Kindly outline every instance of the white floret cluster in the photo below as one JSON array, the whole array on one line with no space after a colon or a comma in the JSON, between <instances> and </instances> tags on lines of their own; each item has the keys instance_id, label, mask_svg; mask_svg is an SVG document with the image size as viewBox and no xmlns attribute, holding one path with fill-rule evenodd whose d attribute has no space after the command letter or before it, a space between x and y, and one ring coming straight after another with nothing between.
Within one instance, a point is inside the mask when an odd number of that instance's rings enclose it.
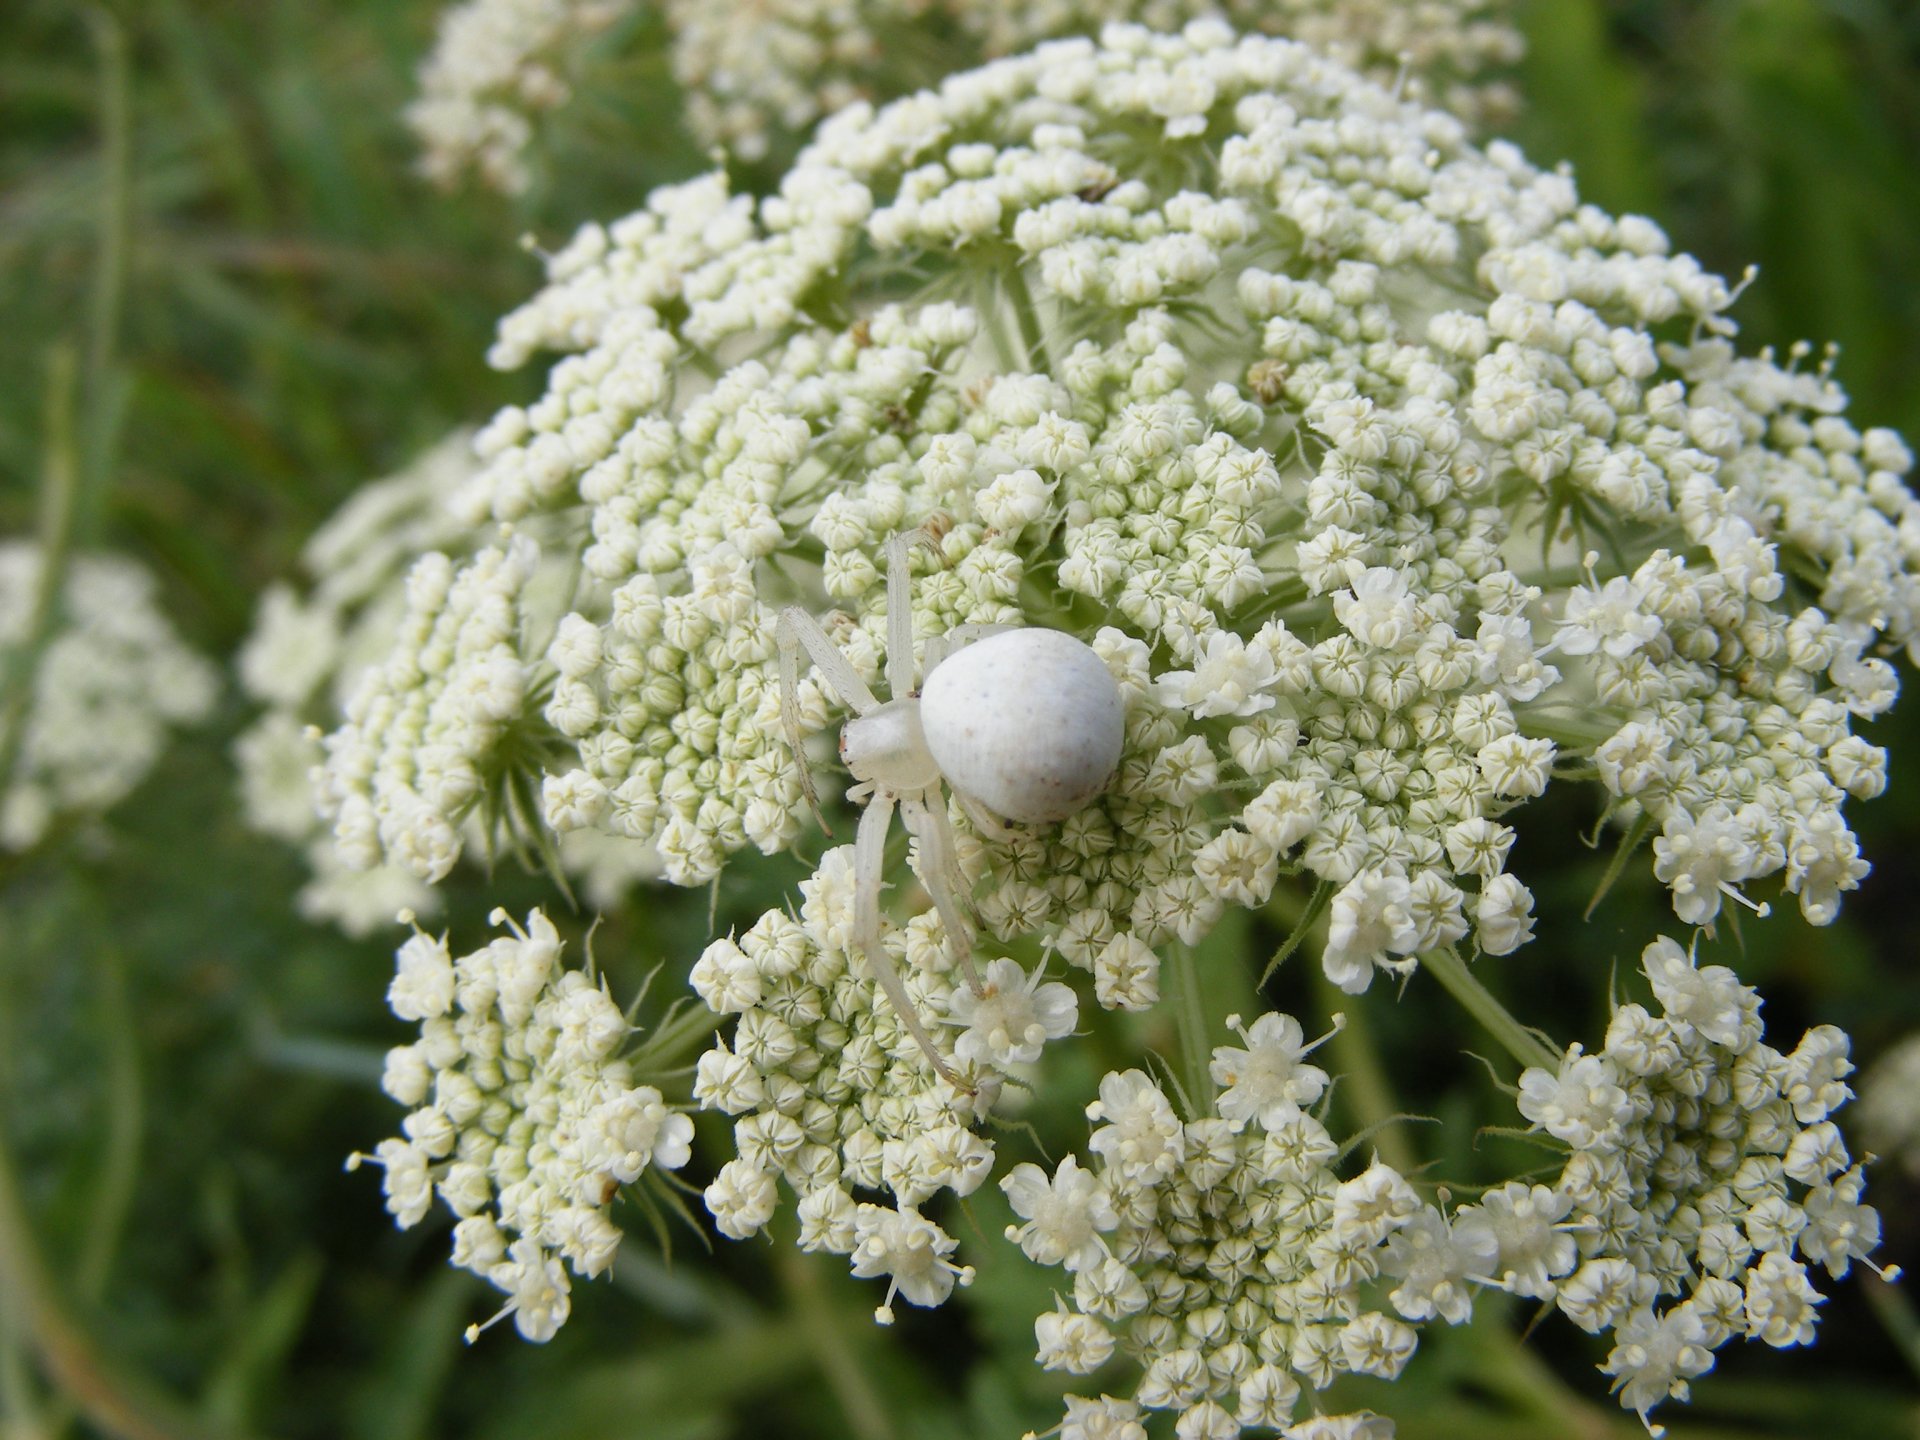
<instances>
[{"instance_id":1,"label":"white floret cluster","mask_svg":"<svg viewBox=\"0 0 1920 1440\"><path fill-rule=\"evenodd\" d=\"M154 577L131 560L109 554L82 554L70 560L41 652L28 657L39 607L43 555L35 543L19 540L0 543L0 655L11 665L30 665L31 690L17 713L17 752L0 801L0 853L28 850L63 820L97 815L125 798L147 775L166 744L168 731L206 719L219 694L218 673L210 663L185 645L161 610Z\"/></svg>"},{"instance_id":2,"label":"white floret cluster","mask_svg":"<svg viewBox=\"0 0 1920 1440\"><path fill-rule=\"evenodd\" d=\"M896 1294L921 1307L941 1304L972 1272L948 1259L957 1242L920 1209L942 1192L968 1196L991 1172L995 1147L973 1127L993 1108L1009 1069L1038 1060L1043 1045L1072 1031L1078 1010L1072 990L1003 958L986 965L979 995L960 973L934 913L883 930L884 964L906 966L906 991L921 1015L956 1033L943 1058L955 1079L943 1079L887 1001L856 948L852 849L831 849L803 889L799 918L771 909L742 935L710 944L692 970L692 986L715 1013L739 1019L698 1062L693 1095L702 1106L734 1117L735 1153L705 1192L706 1205L722 1233L739 1240L762 1231L779 1208L782 1179L797 1199L801 1249L848 1255L855 1275L890 1282L878 1314L888 1321Z\"/></svg>"},{"instance_id":3,"label":"white floret cluster","mask_svg":"<svg viewBox=\"0 0 1920 1440\"><path fill-rule=\"evenodd\" d=\"M1138 22L1166 32L1203 17L1306 43L1386 84L1484 125L1513 110L1513 95L1499 73L1520 58L1522 39L1507 18L1508 0L1105 0L751 0L667 0L673 74L682 89L686 121L698 141L755 161L791 149L816 120L856 101L892 98L966 66L1116 22ZM469 0L446 11L435 50L421 69L422 96L407 109L429 177L448 185L472 168L493 188L517 193L529 180L524 157L538 115L567 100L566 73L593 36L639 7L631 0Z\"/></svg>"},{"instance_id":4,"label":"white floret cluster","mask_svg":"<svg viewBox=\"0 0 1920 1440\"><path fill-rule=\"evenodd\" d=\"M235 665L242 690L265 709L235 742L234 754L246 816L253 828L303 848L312 874L295 901L304 917L336 925L355 937L373 934L403 908L431 914L438 897L420 878L395 865L350 869L337 856L316 802L313 772L325 759L317 728L335 724L361 673L384 658L404 608L403 575L420 554L466 545L472 529L448 511L448 499L474 469L471 431L455 431L399 472L358 489L310 538L301 553L301 567L313 581L304 594L286 582L268 588Z\"/></svg>"},{"instance_id":5,"label":"white floret cluster","mask_svg":"<svg viewBox=\"0 0 1920 1440\"><path fill-rule=\"evenodd\" d=\"M387 1207L403 1229L421 1222L436 1195L454 1216L453 1263L487 1279L509 1297L499 1317L510 1314L520 1334L533 1342L549 1340L569 1316L572 1274L591 1279L610 1266L622 1234L605 1213L616 1195L650 1169L676 1170L689 1159L692 1123L670 1109L657 1087L638 1083L622 1053L634 1031L620 1008L587 972L564 965L559 933L538 909L522 927L497 910L492 921L510 931L468 955L453 958L444 939L416 931L400 948L388 1003L399 1018L421 1024L421 1039L388 1052L382 1088L409 1111L401 1133L348 1165L370 1161L383 1167Z\"/></svg>"},{"instance_id":6,"label":"white floret cluster","mask_svg":"<svg viewBox=\"0 0 1920 1440\"><path fill-rule=\"evenodd\" d=\"M316 785L349 783L338 767L328 774L321 730L338 724L370 672L386 664L408 612L408 572L424 553L441 553L464 558L486 547L494 526L475 524L452 511L451 500L474 475L473 433L457 429L397 473L359 488L309 540L300 559L311 584L303 591L284 583L268 589L236 665L243 692L265 708L234 745L247 821L257 830L302 847L312 876L296 897L301 915L363 937L382 929L401 908L432 914L440 896L416 870L374 856L361 845L342 853L321 810ZM604 833L584 833L561 842L560 862L594 904L609 909L635 879L658 874L658 863L647 848ZM571 565L563 563L532 579L540 614L522 623L547 626L564 601ZM412 671L401 662L399 684L427 685L430 665L416 655ZM479 815L463 826L462 847L488 843ZM378 805L380 782L370 773L357 782L367 803Z\"/></svg>"},{"instance_id":7,"label":"white floret cluster","mask_svg":"<svg viewBox=\"0 0 1920 1440\"><path fill-rule=\"evenodd\" d=\"M764 159L772 149L789 148L821 116L863 97L897 94L954 66L954 57L938 58L939 26L952 0L774 0L770 3L702 3L698 0L668 0L672 69L683 93L686 123L701 144L725 146L747 161Z\"/></svg>"},{"instance_id":8,"label":"white floret cluster","mask_svg":"<svg viewBox=\"0 0 1920 1440\"><path fill-rule=\"evenodd\" d=\"M1332 927L1325 966L1345 990L1456 942L1509 953L1533 934L1533 896L1506 868L1515 833L1501 817L1560 775L1597 778L1630 844L1646 840L1682 919L1710 923L1724 897L1775 874L1818 923L1865 871L1840 806L1879 789L1885 757L1850 731L1895 693L1882 650L1912 642L1920 509L1900 480L1912 457L1891 431L1855 431L1830 376L1732 350L1731 289L1637 217L1610 218L1506 144L1476 150L1456 118L1407 103L1308 48L1197 23L1175 37L1124 27L987 66L877 112L856 105L825 125L776 195L756 204L714 177L662 191L613 227L587 226L549 265L549 287L501 323L495 363L561 349L541 401L501 412L479 439L486 468L460 499L470 517L521 526L548 512L591 534L580 563L609 598L562 621L544 658L556 677L545 715L580 757L542 782L547 823L650 840L678 882L705 882L732 850L786 847L798 829L799 771L781 736L772 621L781 602L840 604L827 628L863 674L877 674L884 629L881 547L898 530L930 524L939 552L913 589L919 636L977 623L1047 623L1093 638L1128 693L1129 745L1114 792L1065 825L1011 845L963 839L989 933L1043 932L1082 966L1109 952L1137 974L1153 945L1203 936L1227 904L1260 906L1283 875L1318 884ZM812 681L801 692L806 729L828 718Z\"/></svg>"},{"instance_id":9,"label":"white floret cluster","mask_svg":"<svg viewBox=\"0 0 1920 1440\"><path fill-rule=\"evenodd\" d=\"M430 179L443 186L455 185L472 169L488 186L509 194L524 190L529 180L524 154L533 134L533 117L563 104L572 93L567 77L583 44L634 8L633 0L463 0L442 12L434 48L419 69L420 96L407 107L405 117L421 148L420 169Z\"/></svg>"},{"instance_id":10,"label":"white floret cluster","mask_svg":"<svg viewBox=\"0 0 1920 1440\"><path fill-rule=\"evenodd\" d=\"M668 189L547 257L548 285L502 322L490 359L505 368L557 351L541 398L494 417L452 507L486 547L416 566L395 645L328 742L328 798L346 859L397 858L428 879L452 865L472 813L510 811L521 834L610 837L655 848L671 881L705 884L740 850L791 851L804 826L802 763L786 741L777 629L782 606L802 605L870 684L888 657L886 546L910 530L915 644L996 625L1046 625L1084 638L1113 675L1126 713L1122 756L1109 789L1065 821L1008 835L950 804L961 903L990 949L976 987L933 915L882 917L880 955L859 955L849 852L826 855L796 916L777 908L700 956L692 986L733 1028L697 1065L695 1099L733 1118L735 1151L704 1194L723 1234L755 1236L791 1202L802 1239L914 1304L939 1304L972 1274L932 1210L989 1179L996 1153L979 1129L1007 1082L1076 1024L1076 989L1000 955L1059 956L1106 1009L1154 1007L1162 950L1201 942L1231 906L1303 916L1331 982L1352 994L1460 948L1504 956L1533 938L1534 897L1511 870L1511 811L1557 782L1582 784L1696 927L1781 888L1823 924L1866 871L1842 808L1883 788L1885 755L1852 732L1896 698L1888 656L1920 641L1920 516L1899 437L1853 427L1827 367L1736 352L1732 287L1671 247L1652 222L1583 205L1573 184L1306 46L1197 22L1176 36L1123 25L983 67L880 110L857 104L826 122L773 196L754 201L716 175ZM1425 1323L1464 1323L1481 1288L1547 1302L1614 1343L1605 1370L1643 1417L1736 1334L1783 1346L1812 1338L1814 1264L1840 1276L1878 1237L1830 1113L1847 1097L1845 1037L1822 1026L1788 1056L1764 1046L1753 992L1663 940L1643 960L1663 1014L1622 1006L1604 1048L1523 1077L1521 1114L1574 1152L1557 1184L1507 1183L1448 1213L1379 1162L1355 1177L1314 1113L1327 1084L1296 1021L1264 1015L1214 1053L1209 1113L1185 1119L1143 1071L1110 1073L1091 1112L1093 1168L1016 1166L1004 1179L1027 1257L1073 1275L1073 1295L1037 1325L1043 1365L1090 1374L1123 1349L1143 1366L1129 1397L1071 1401L1063 1435L1137 1438L1150 1410L1175 1411L1185 1440L1265 1427L1311 1437L1386 1433L1375 1415L1293 1417L1340 1374L1397 1375ZM898 966L940 1063L882 995L872 964ZM567 582L556 602L527 603L536 535ZM803 675L796 702L805 734L836 720L825 683Z\"/></svg>"},{"instance_id":11,"label":"white floret cluster","mask_svg":"<svg viewBox=\"0 0 1920 1440\"><path fill-rule=\"evenodd\" d=\"M1833 1026L1817 1026L1784 1055L1764 1043L1758 995L1723 966L1700 967L1676 942L1664 937L1647 946L1642 964L1662 1013L1631 1003L1616 1007L1604 1046L1592 1055L1572 1046L1556 1073L1533 1067L1520 1080L1521 1115L1572 1150L1547 1212L1571 1241L1515 1293L1552 1298L1562 1313L1591 1334L1610 1334L1614 1347L1601 1369L1613 1377L1622 1405L1643 1416L1666 1398L1687 1399L1689 1381L1712 1367L1714 1349L1735 1336L1783 1348L1813 1343L1821 1294L1810 1277L1817 1266L1837 1280L1880 1243L1880 1217L1861 1200L1866 1182L1832 1118L1851 1096L1848 1038Z\"/></svg>"},{"instance_id":12,"label":"white floret cluster","mask_svg":"<svg viewBox=\"0 0 1920 1440\"><path fill-rule=\"evenodd\" d=\"M1488 1225L1443 1215L1379 1160L1349 1180L1339 1178L1340 1147L1307 1110L1327 1087L1326 1073L1302 1062L1301 1027L1289 1016L1268 1014L1242 1033L1247 1045L1214 1050L1215 1114L1182 1122L1162 1088L1139 1070L1107 1074L1089 1111L1094 1169L1069 1154L1051 1177L1033 1163L1017 1166L1000 1181L1022 1223L1006 1231L1030 1259L1072 1275L1072 1292L1035 1323L1041 1366L1079 1376L1101 1371L1118 1352L1140 1363L1142 1375L1130 1398L1068 1399L1068 1432L1140 1435L1141 1411L1174 1411L1182 1440L1233 1440L1244 1428L1288 1434L1391 1434L1391 1427L1357 1428L1378 1417L1313 1417L1293 1420L1307 1393L1322 1391L1344 1373L1395 1379L1417 1349L1416 1326L1437 1316L1456 1324L1470 1316L1472 1283L1490 1271L1499 1248Z\"/></svg>"},{"instance_id":13,"label":"white floret cluster","mask_svg":"<svg viewBox=\"0 0 1920 1440\"><path fill-rule=\"evenodd\" d=\"M754 7L669 0L674 70L685 94L688 121L698 139L755 160L781 148L820 118L858 99L886 99L970 64L1030 48L1050 39L1094 32L1111 23L1136 22L1166 32L1206 17L1308 44L1364 72L1383 85L1403 83L1415 97L1440 105L1479 125L1511 111L1514 97L1496 73L1518 60L1524 44L1506 17L1507 0L1432 0L1413 6L1393 0L1047 0L934 0L784 0Z\"/></svg>"},{"instance_id":14,"label":"white floret cluster","mask_svg":"<svg viewBox=\"0 0 1920 1440\"><path fill-rule=\"evenodd\" d=\"M343 864L356 871L393 863L430 884L445 878L463 852L463 823L478 811L486 814L489 831L520 800L543 755L535 667L522 654L532 619L525 599L539 569L540 547L530 536L518 534L460 561L432 551L415 562L404 579L404 606L385 658L362 672L346 704L344 722L324 739L325 761L316 776L317 802Z\"/></svg>"},{"instance_id":15,"label":"white floret cluster","mask_svg":"<svg viewBox=\"0 0 1920 1440\"><path fill-rule=\"evenodd\" d=\"M1287 38L1318 49L1381 84L1401 87L1410 97L1448 110L1477 126L1490 125L1516 108L1515 96L1499 74L1522 58L1524 41L1509 19L1509 0L1310 0L979 0L970 4L955 2L958 23L983 39L987 54L1002 55L1024 50L1051 38L1095 32L1108 23L1133 22L1170 32L1196 19L1219 18L1242 30Z\"/></svg>"}]
</instances>

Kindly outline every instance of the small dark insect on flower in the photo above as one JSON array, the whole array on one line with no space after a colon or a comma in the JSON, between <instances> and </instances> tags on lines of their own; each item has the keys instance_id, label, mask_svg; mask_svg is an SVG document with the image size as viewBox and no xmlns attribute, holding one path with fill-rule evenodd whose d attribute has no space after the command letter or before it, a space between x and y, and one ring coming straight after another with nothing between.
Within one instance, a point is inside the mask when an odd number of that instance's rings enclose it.
<instances>
[{"instance_id":1,"label":"small dark insect on flower","mask_svg":"<svg viewBox=\"0 0 1920 1440\"><path fill-rule=\"evenodd\" d=\"M1276 359L1264 358L1253 363L1247 372L1247 383L1254 396L1264 405L1271 407L1282 399L1290 371L1286 364Z\"/></svg>"},{"instance_id":2,"label":"small dark insect on flower","mask_svg":"<svg viewBox=\"0 0 1920 1440\"><path fill-rule=\"evenodd\" d=\"M870 321L863 317L854 321L849 332L852 339L856 346L860 348L869 348L872 342Z\"/></svg>"},{"instance_id":3,"label":"small dark insect on flower","mask_svg":"<svg viewBox=\"0 0 1920 1440\"><path fill-rule=\"evenodd\" d=\"M1108 171L1105 175L1077 191L1077 198L1088 204L1099 203L1118 186L1120 177L1116 172Z\"/></svg>"}]
</instances>

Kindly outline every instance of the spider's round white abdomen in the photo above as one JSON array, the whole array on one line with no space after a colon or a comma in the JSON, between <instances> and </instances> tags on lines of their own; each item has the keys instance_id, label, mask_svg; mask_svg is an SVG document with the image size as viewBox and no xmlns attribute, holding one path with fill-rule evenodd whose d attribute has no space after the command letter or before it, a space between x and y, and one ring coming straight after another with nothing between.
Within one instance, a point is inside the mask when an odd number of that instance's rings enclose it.
<instances>
[{"instance_id":1,"label":"spider's round white abdomen","mask_svg":"<svg viewBox=\"0 0 1920 1440\"><path fill-rule=\"evenodd\" d=\"M927 679L921 693L920 718L927 746L947 783L1001 816L1017 822L1044 823L1072 816L1106 788L1118 764L1123 741L1124 708L1117 686L1104 662L1086 644L1062 632L1036 628L1000 632L964 648L939 664Z\"/></svg>"}]
</instances>

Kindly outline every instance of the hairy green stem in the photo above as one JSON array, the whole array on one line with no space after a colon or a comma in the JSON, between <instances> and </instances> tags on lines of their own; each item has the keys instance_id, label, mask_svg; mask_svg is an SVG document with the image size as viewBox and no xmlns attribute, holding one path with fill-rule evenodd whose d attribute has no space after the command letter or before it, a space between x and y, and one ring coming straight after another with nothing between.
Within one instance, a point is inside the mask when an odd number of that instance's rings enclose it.
<instances>
[{"instance_id":1,"label":"hairy green stem","mask_svg":"<svg viewBox=\"0 0 1920 1440\"><path fill-rule=\"evenodd\" d=\"M1551 1048L1534 1032L1517 1020L1472 973L1456 950L1446 949L1423 952L1418 960L1464 1008L1522 1065L1540 1067L1557 1072L1562 1055Z\"/></svg>"},{"instance_id":2,"label":"hairy green stem","mask_svg":"<svg viewBox=\"0 0 1920 1440\"><path fill-rule=\"evenodd\" d=\"M1024 274L1019 256L1015 255L1005 269L1005 289L1015 315L1019 332L1026 350L1029 367L1039 365L1049 374L1057 373L1057 368L1038 316L1037 308Z\"/></svg>"},{"instance_id":3,"label":"hairy green stem","mask_svg":"<svg viewBox=\"0 0 1920 1440\"><path fill-rule=\"evenodd\" d=\"M95 1182L84 1242L76 1268L75 1289L82 1300L92 1305L102 1298L133 1199L144 1126L144 1104L133 1017L128 1000L124 964L119 954L109 947L102 949L96 971L100 982L99 997L108 1104L106 1134L99 1174Z\"/></svg>"},{"instance_id":4,"label":"hairy green stem","mask_svg":"<svg viewBox=\"0 0 1920 1440\"><path fill-rule=\"evenodd\" d=\"M51 355L45 411L46 454L40 491L39 566L33 603L19 648L5 657L4 699L0 699L0 795L6 792L19 757L40 657L51 637L68 568L79 483L74 440L76 358L71 346L61 345Z\"/></svg>"},{"instance_id":5,"label":"hairy green stem","mask_svg":"<svg viewBox=\"0 0 1920 1440\"><path fill-rule=\"evenodd\" d=\"M1171 947L1172 996L1184 1081L1188 1088L1188 1100L1195 1108L1195 1119L1211 1110L1206 1101L1213 1089L1210 1075L1211 1047L1208 1021L1200 984L1197 958L1193 947L1182 944Z\"/></svg>"},{"instance_id":6,"label":"hairy green stem","mask_svg":"<svg viewBox=\"0 0 1920 1440\"><path fill-rule=\"evenodd\" d=\"M1291 918L1289 934L1268 962L1257 983L1263 987L1276 971L1306 939L1322 913L1330 903L1334 889L1326 880L1319 880L1299 913Z\"/></svg>"},{"instance_id":7,"label":"hairy green stem","mask_svg":"<svg viewBox=\"0 0 1920 1440\"><path fill-rule=\"evenodd\" d=\"M103 176L99 244L95 255L94 282L89 321L88 384L90 407L98 408L106 376L114 361L126 286L131 225L131 154L132 106L128 40L122 23L106 5L92 6L88 16L99 61Z\"/></svg>"}]
</instances>

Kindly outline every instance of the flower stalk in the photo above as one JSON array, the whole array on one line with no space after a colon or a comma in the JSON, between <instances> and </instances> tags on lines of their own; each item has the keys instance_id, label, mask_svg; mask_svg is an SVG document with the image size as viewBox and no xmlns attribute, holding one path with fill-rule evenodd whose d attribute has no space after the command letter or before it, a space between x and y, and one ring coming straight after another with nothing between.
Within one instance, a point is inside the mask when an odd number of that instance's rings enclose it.
<instances>
[{"instance_id":1,"label":"flower stalk","mask_svg":"<svg viewBox=\"0 0 1920 1440\"><path fill-rule=\"evenodd\" d=\"M1421 952L1419 961L1463 1008L1490 1033L1513 1058L1524 1066L1557 1070L1562 1056L1514 1016L1472 972L1457 950L1450 948Z\"/></svg>"}]
</instances>

